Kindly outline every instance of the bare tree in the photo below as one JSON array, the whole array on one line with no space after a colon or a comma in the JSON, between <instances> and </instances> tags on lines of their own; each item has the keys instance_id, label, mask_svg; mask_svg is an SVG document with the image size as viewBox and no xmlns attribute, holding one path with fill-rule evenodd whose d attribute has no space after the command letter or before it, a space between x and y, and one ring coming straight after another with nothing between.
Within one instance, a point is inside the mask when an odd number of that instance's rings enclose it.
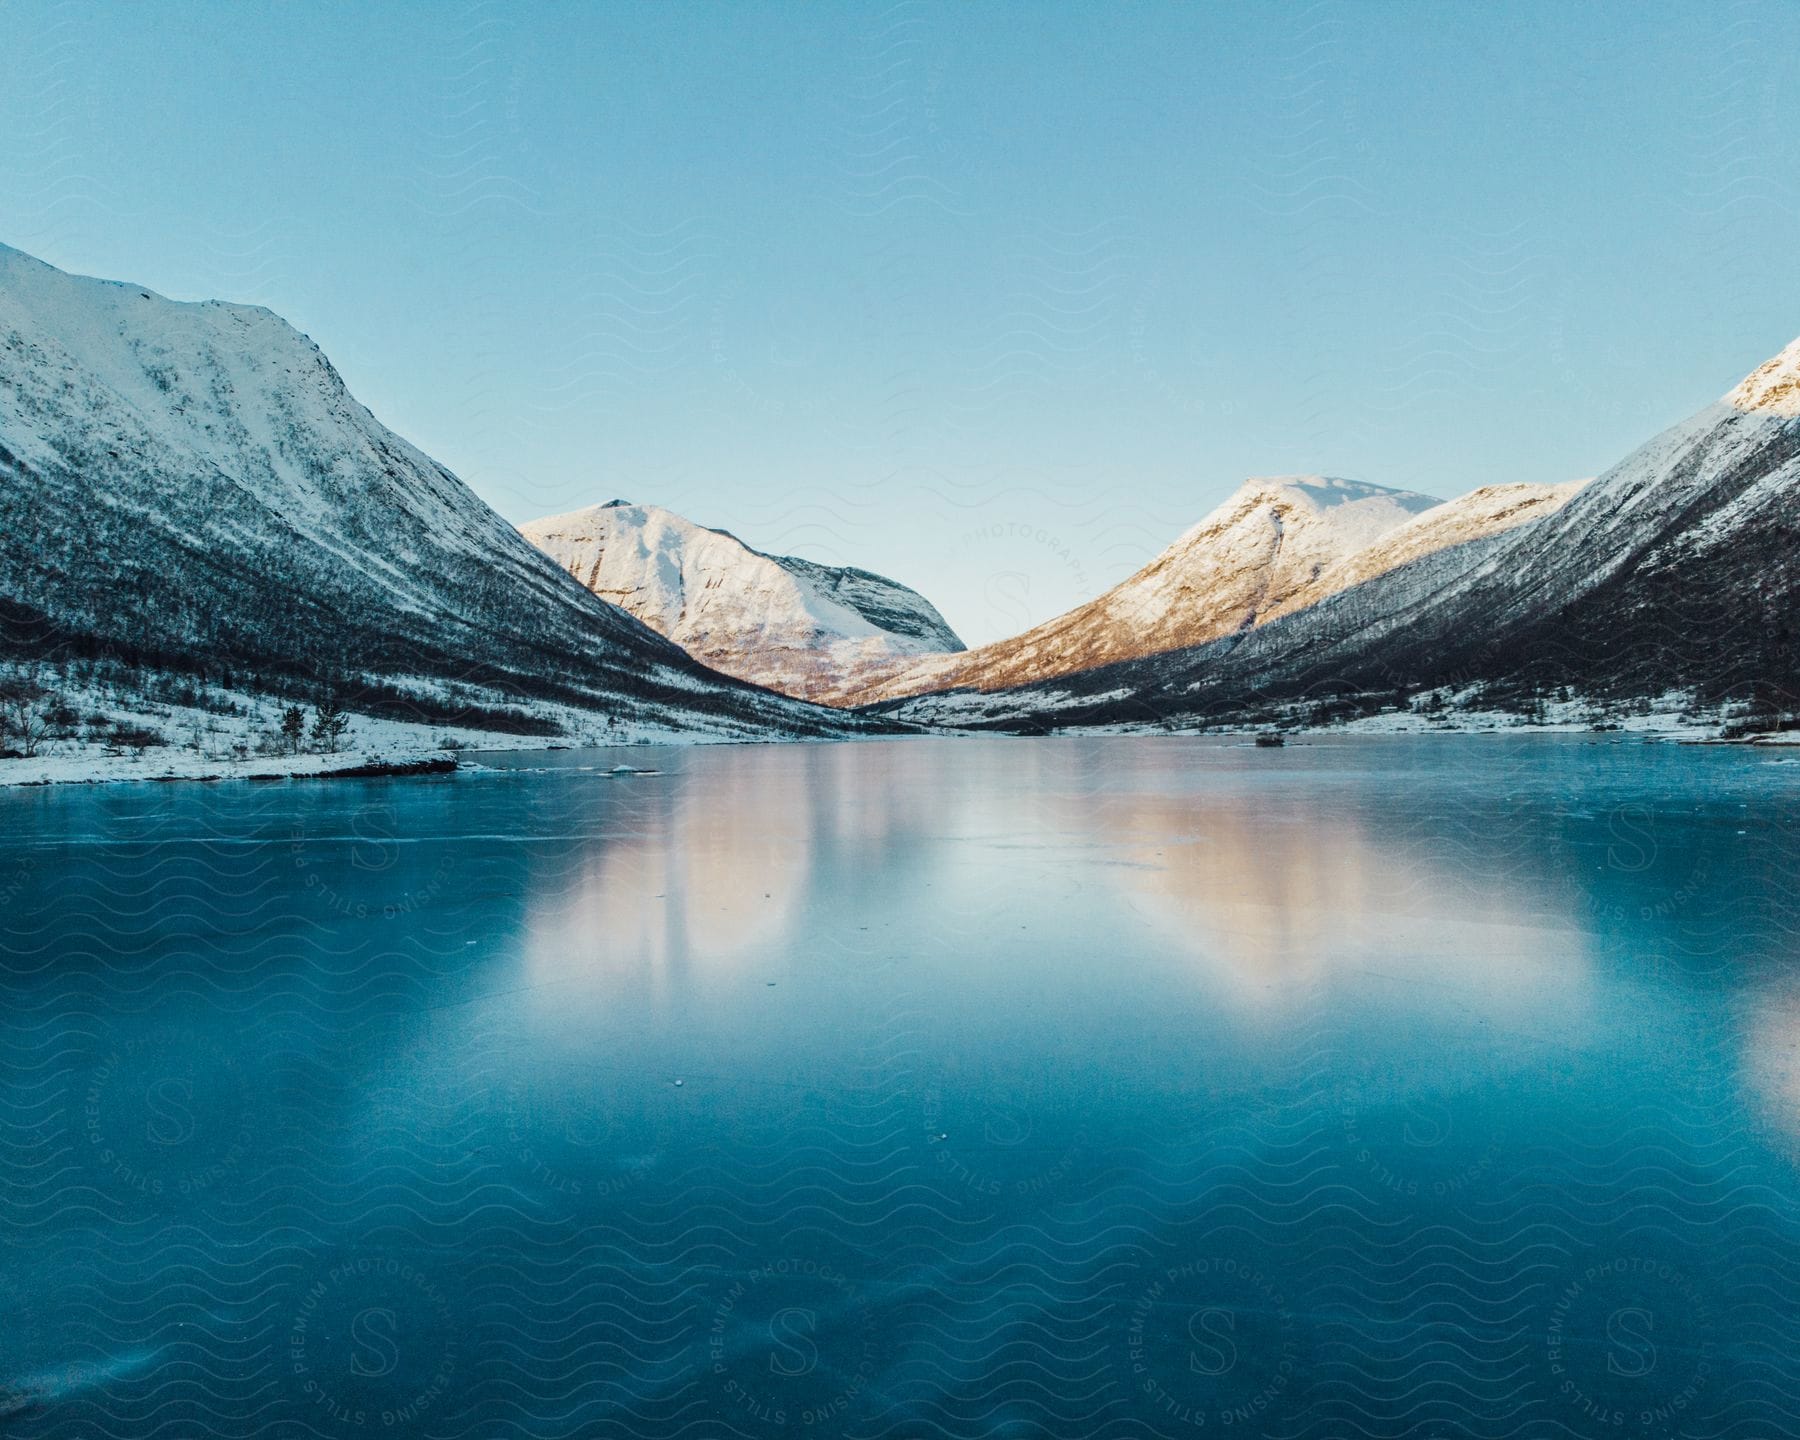
<instances>
[{"instance_id":1,"label":"bare tree","mask_svg":"<svg viewBox=\"0 0 1800 1440\"><path fill-rule=\"evenodd\" d=\"M56 716L62 707L60 700L43 687L32 681L17 679L0 687L0 737L10 742L26 758L34 757L45 740L52 737Z\"/></svg>"}]
</instances>

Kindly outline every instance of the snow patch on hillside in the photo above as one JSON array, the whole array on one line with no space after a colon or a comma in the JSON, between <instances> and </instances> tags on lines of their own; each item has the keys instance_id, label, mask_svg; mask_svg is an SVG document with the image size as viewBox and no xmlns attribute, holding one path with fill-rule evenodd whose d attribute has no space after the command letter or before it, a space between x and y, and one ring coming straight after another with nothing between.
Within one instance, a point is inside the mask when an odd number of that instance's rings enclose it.
<instances>
[{"instance_id":1,"label":"snow patch on hillside","mask_svg":"<svg viewBox=\"0 0 1800 1440\"><path fill-rule=\"evenodd\" d=\"M1485 487L1417 513L1413 518L1323 570L1314 581L1296 590L1280 606L1272 607L1266 618L1295 613L1360 584L1442 552L1503 533L1557 512L1590 483L1586 478L1557 485L1518 483Z\"/></svg>"}]
</instances>

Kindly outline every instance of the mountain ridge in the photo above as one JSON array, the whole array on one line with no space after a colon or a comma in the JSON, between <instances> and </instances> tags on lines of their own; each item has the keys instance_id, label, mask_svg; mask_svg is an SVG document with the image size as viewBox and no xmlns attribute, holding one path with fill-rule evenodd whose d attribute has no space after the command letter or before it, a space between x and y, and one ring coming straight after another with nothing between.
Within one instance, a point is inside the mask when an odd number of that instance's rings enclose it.
<instances>
[{"instance_id":1,"label":"mountain ridge","mask_svg":"<svg viewBox=\"0 0 1800 1440\"><path fill-rule=\"evenodd\" d=\"M374 419L312 341L263 306L170 301L137 284L74 276L0 245L0 661L40 660L244 678L272 693L347 691L385 712L555 728L567 714L613 713L643 724L740 736L850 733L869 722L791 696L922 721L1004 725L1177 724L1402 706L1419 693L1477 689L1499 704L1528 703L1548 687L1635 696L1678 687L1711 702L1800 692L1800 551L1800 339L1590 482L1485 487L1452 501L1329 476L1253 477L1118 587L1021 635L969 650L922 595L873 571L770 554L657 507L614 502L511 527L449 471Z\"/></svg>"},{"instance_id":2,"label":"mountain ridge","mask_svg":"<svg viewBox=\"0 0 1800 1440\"><path fill-rule=\"evenodd\" d=\"M1335 476L1252 477L1130 577L1090 601L1017 635L956 656L931 658L893 667L875 677L861 697L866 704L934 690L967 687L994 690L1199 643L1255 625L1263 613L1330 564L1441 502L1429 496Z\"/></svg>"},{"instance_id":3,"label":"mountain ridge","mask_svg":"<svg viewBox=\"0 0 1800 1440\"><path fill-rule=\"evenodd\" d=\"M528 723L554 726L550 710L605 711L679 729L692 725L742 734L838 730L848 723L710 672L649 628L573 584L447 469L386 428L349 391L316 343L263 307L167 300L141 285L71 275L8 246L0 249L0 595L0 649L22 658L74 658L119 669L232 673L275 689L337 689L387 711L445 718L543 711Z\"/></svg>"},{"instance_id":4,"label":"mountain ridge","mask_svg":"<svg viewBox=\"0 0 1800 1440\"><path fill-rule=\"evenodd\" d=\"M899 582L857 567L832 566L757 550L729 531L700 524L660 506L615 501L523 523L520 532L584 587L626 610L712 667L796 697L832 703L857 691L865 674L901 659L962 650L962 642L928 600Z\"/></svg>"},{"instance_id":5,"label":"mountain ridge","mask_svg":"<svg viewBox=\"0 0 1800 1440\"><path fill-rule=\"evenodd\" d=\"M1745 707L1766 717L1800 700L1800 627L1791 619L1800 591L1800 406L1796 406L1799 341L1721 398L1649 440L1556 506L1518 525L1405 560L1244 635L987 696L944 694L881 708L914 719L1032 729L1114 724L1185 725L1349 717L1408 707L1423 693L1516 710L1537 706L1549 691L1578 691L1603 702L1635 702L1679 690L1703 708Z\"/></svg>"}]
</instances>

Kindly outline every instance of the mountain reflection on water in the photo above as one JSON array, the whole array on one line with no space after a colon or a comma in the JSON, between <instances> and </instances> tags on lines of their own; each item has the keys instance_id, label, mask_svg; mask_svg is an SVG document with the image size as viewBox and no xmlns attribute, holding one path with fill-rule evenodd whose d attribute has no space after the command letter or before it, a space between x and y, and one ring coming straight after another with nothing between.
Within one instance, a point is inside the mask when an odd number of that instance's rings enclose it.
<instances>
[{"instance_id":1,"label":"mountain reflection on water","mask_svg":"<svg viewBox=\"0 0 1800 1440\"><path fill-rule=\"evenodd\" d=\"M513 755L441 783L147 787L2 794L5 1293L24 1298L0 1341L0 1416L19 1435L250 1428L289 1434L1178 1434L1211 1427L1257 1434L1792 1434L1800 1319L1785 1299L1800 1267L1800 987L1794 980L1797 769L1761 751L1497 736L1319 740L1274 751L1213 739L977 740ZM613 778L610 765L651 753L661 774Z\"/></svg>"}]
</instances>

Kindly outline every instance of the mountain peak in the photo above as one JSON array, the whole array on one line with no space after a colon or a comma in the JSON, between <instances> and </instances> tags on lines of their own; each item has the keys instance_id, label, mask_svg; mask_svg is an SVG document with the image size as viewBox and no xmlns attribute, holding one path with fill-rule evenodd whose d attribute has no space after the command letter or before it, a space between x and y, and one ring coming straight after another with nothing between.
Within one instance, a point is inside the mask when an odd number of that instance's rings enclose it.
<instances>
[{"instance_id":1,"label":"mountain peak","mask_svg":"<svg viewBox=\"0 0 1800 1440\"><path fill-rule=\"evenodd\" d=\"M1796 339L1782 351L1751 373L1725 397L1725 402L1744 413L1760 413L1786 418L1800 417L1800 339Z\"/></svg>"},{"instance_id":2,"label":"mountain peak","mask_svg":"<svg viewBox=\"0 0 1800 1440\"><path fill-rule=\"evenodd\" d=\"M1418 513L1442 503L1438 498L1418 493L1335 476L1302 474L1252 477L1245 480L1238 490L1240 497L1273 493L1306 501L1315 509L1322 510L1366 500L1388 500L1409 513Z\"/></svg>"},{"instance_id":3,"label":"mountain peak","mask_svg":"<svg viewBox=\"0 0 1800 1440\"><path fill-rule=\"evenodd\" d=\"M523 535L594 594L623 608L712 667L796 697L833 701L868 670L964 647L933 606L909 587L866 571L758 552L727 531L704 526L660 506L616 501L521 525Z\"/></svg>"},{"instance_id":4,"label":"mountain peak","mask_svg":"<svg viewBox=\"0 0 1800 1440\"><path fill-rule=\"evenodd\" d=\"M879 679L863 700L888 700L932 690L972 689L992 691L1188 648L1247 631L1282 612L1326 571L1443 503L1434 497L1338 477L1305 474L1251 478L1133 575L1095 599L1020 634L959 655L929 657Z\"/></svg>"}]
</instances>

